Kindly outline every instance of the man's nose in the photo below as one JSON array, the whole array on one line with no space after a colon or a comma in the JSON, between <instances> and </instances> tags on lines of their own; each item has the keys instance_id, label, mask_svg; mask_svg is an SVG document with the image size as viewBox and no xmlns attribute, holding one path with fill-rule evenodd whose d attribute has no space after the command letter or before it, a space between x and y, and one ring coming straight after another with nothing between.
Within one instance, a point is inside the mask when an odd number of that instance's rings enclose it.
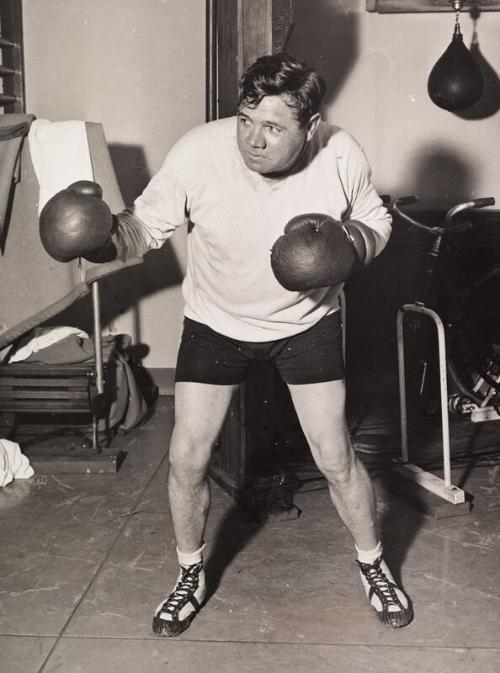
<instances>
[{"instance_id":1,"label":"man's nose","mask_svg":"<svg viewBox=\"0 0 500 673\"><path fill-rule=\"evenodd\" d=\"M251 132L249 138L249 143L251 147L256 148L261 148L265 147L265 138L262 129L257 127L254 127Z\"/></svg>"}]
</instances>

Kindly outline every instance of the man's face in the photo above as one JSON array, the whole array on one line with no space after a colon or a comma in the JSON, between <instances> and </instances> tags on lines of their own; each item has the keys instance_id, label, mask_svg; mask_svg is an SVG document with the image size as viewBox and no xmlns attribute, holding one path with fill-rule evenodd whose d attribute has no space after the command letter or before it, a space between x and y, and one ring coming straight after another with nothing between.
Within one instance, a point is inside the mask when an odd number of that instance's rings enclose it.
<instances>
[{"instance_id":1,"label":"man's face","mask_svg":"<svg viewBox=\"0 0 500 673\"><path fill-rule=\"evenodd\" d=\"M313 116L306 126L301 126L295 117L294 110L286 104L285 100L279 96L265 96L256 107L242 106L238 112L237 127L237 141L239 150L246 165L250 170L264 175L285 173L291 169L297 160L305 144L313 135L319 120L319 114Z\"/></svg>"}]
</instances>

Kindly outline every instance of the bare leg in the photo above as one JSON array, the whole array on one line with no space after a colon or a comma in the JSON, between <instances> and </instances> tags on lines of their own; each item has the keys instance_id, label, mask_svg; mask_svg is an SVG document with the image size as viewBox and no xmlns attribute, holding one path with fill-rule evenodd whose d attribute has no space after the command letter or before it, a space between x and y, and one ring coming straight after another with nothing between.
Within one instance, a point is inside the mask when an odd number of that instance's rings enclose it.
<instances>
[{"instance_id":1,"label":"bare leg","mask_svg":"<svg viewBox=\"0 0 500 673\"><path fill-rule=\"evenodd\" d=\"M181 382L175 386L175 421L169 452L170 467L168 481L170 504L177 546L177 553L180 567L177 581L170 595L157 606L153 618L153 632L166 637L177 636L188 627L202 605L206 595L206 582L201 549L210 501L210 492L207 472L213 445L219 433L233 393L235 386L221 386L188 382Z\"/></svg>"},{"instance_id":2,"label":"bare leg","mask_svg":"<svg viewBox=\"0 0 500 673\"><path fill-rule=\"evenodd\" d=\"M175 392L175 422L170 444L169 454L170 466L168 482L170 505L177 545L182 552L193 552L202 546L203 538L210 501L210 493L207 473L212 449L219 433L236 386L225 386L186 382L176 383Z\"/></svg>"},{"instance_id":3,"label":"bare leg","mask_svg":"<svg viewBox=\"0 0 500 673\"><path fill-rule=\"evenodd\" d=\"M322 383L299 385L288 385L300 423L310 447L315 462L327 480L331 498L342 520L351 534L359 550L372 550L378 543L375 496L371 480L365 468L355 455L349 436L345 414L345 384L343 380Z\"/></svg>"},{"instance_id":4,"label":"bare leg","mask_svg":"<svg viewBox=\"0 0 500 673\"><path fill-rule=\"evenodd\" d=\"M288 386L302 427L317 465L327 479L331 498L340 516L353 538L358 551L358 563L364 589L372 607L381 621L393 628L405 627L412 620L413 614L406 595L396 584L381 554L377 530L375 495L371 480L364 466L356 457L349 436L345 414L345 383L341 380L317 384Z\"/></svg>"}]
</instances>

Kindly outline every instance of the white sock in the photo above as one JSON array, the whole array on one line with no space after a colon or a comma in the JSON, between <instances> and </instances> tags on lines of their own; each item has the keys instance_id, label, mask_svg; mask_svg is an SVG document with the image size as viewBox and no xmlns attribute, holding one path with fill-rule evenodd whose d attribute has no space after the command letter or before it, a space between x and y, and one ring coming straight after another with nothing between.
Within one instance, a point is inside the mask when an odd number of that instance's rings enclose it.
<instances>
[{"instance_id":1,"label":"white sock","mask_svg":"<svg viewBox=\"0 0 500 673\"><path fill-rule=\"evenodd\" d=\"M180 567L176 582L171 591L175 592L179 584L183 578L183 574L187 572L187 568L203 561L202 553L205 546L204 543L201 548L193 552L182 552L177 548L176 550ZM201 605L206 595L206 580L203 566L197 573L197 585L194 591L193 595L200 605ZM193 616L196 610L190 601L178 611L175 621L183 621ZM164 610L165 600L156 607L155 616L160 618L164 621L174 622L174 615Z\"/></svg>"},{"instance_id":2,"label":"white sock","mask_svg":"<svg viewBox=\"0 0 500 673\"><path fill-rule=\"evenodd\" d=\"M382 546L380 540L375 548L371 550L365 551L359 549L355 544L355 547L357 554L358 561L365 563L372 563L379 558L382 554Z\"/></svg>"},{"instance_id":3,"label":"white sock","mask_svg":"<svg viewBox=\"0 0 500 673\"><path fill-rule=\"evenodd\" d=\"M371 564L381 557L380 568L390 582L396 585L395 592L401 603L405 609L408 608L408 601L406 596L402 590L397 586L391 573L385 561L382 557L382 548L380 540L376 547L371 550L366 551L360 550L355 545L358 557L358 562L363 563ZM381 603L377 596L374 594L371 599L372 606L379 612L382 608ZM360 572L363 585L367 596L369 595L370 590L370 586L362 572ZM389 612L400 610L397 606L392 605L389 608Z\"/></svg>"},{"instance_id":4,"label":"white sock","mask_svg":"<svg viewBox=\"0 0 500 673\"><path fill-rule=\"evenodd\" d=\"M177 555L179 563L181 566L185 567L199 563L203 561L203 557L202 553L205 547L204 543L199 549L193 552L182 552L177 546Z\"/></svg>"}]
</instances>

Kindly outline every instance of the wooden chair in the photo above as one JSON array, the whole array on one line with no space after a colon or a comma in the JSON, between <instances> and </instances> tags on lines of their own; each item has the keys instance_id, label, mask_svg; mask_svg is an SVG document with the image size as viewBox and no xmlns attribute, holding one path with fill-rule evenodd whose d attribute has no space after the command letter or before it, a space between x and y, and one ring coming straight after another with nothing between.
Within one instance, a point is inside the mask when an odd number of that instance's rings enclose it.
<instances>
[{"instance_id":1,"label":"wooden chair","mask_svg":"<svg viewBox=\"0 0 500 673\"><path fill-rule=\"evenodd\" d=\"M65 417L74 416L83 418L90 416L92 428L92 449L95 454L101 453L102 448L99 433L99 420L105 421L105 440L108 445L111 440L109 424L107 420L111 400L105 385L105 371L108 366L112 351L103 352L99 300L99 281L93 281L91 285L92 294L94 359L88 362L64 364L49 364L37 362L18 362L0 366L0 416L4 416L4 424L0 424L10 435L20 425L25 424L38 415L42 415L52 422L43 425L31 424L29 434L37 434L41 436L59 426L65 426Z\"/></svg>"},{"instance_id":2,"label":"wooden chair","mask_svg":"<svg viewBox=\"0 0 500 673\"><path fill-rule=\"evenodd\" d=\"M92 301L94 357L92 361L74 364L54 365L32 362L21 362L0 365L0 430L14 435L21 423L35 436L42 436L43 427L72 425L76 417L92 431L92 452L95 458L101 454L101 429L105 427L104 440L107 445L110 441L108 415L113 393L106 379L106 373L113 361L111 348L103 348L99 287L99 280L128 266L140 263L141 259L95 265L82 260L61 264L51 259L43 249L39 239L37 207L39 188L32 164L27 139L22 146L20 177L13 186L10 219L5 228L4 243L0 260L0 349L10 345L34 328L50 320L54 325L54 318L78 299L90 292ZM104 198L114 213L122 210L124 206L101 123L85 122L94 179L103 188ZM41 414L45 423L39 424Z\"/></svg>"}]
</instances>

